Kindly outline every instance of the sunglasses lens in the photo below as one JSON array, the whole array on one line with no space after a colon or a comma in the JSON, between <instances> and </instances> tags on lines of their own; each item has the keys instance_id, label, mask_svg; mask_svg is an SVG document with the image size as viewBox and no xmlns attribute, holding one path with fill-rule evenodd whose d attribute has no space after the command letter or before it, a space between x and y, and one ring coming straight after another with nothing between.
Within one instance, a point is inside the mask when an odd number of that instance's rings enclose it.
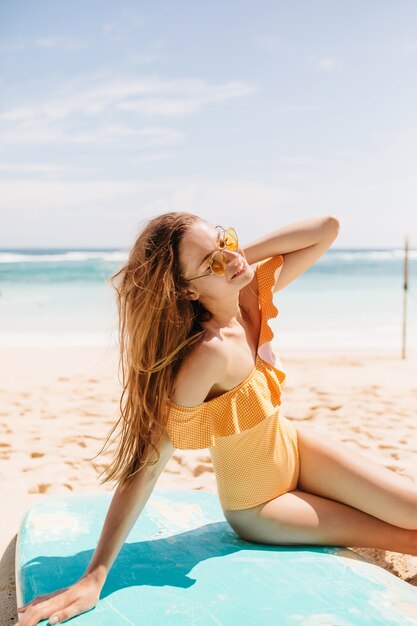
<instances>
[{"instance_id":1,"label":"sunglasses lens","mask_svg":"<svg viewBox=\"0 0 417 626\"><path fill-rule=\"evenodd\" d=\"M238 240L236 232L233 228L228 228L224 230L220 227L216 227L220 229L222 234L219 247L222 249L237 250L238 246ZM217 250L212 255L210 263L211 271L218 276L222 276L226 273L227 261L221 250Z\"/></svg>"},{"instance_id":2,"label":"sunglasses lens","mask_svg":"<svg viewBox=\"0 0 417 626\"><path fill-rule=\"evenodd\" d=\"M238 240L236 231L232 228L227 228L225 231L224 239L224 243L227 248L231 250L236 250L238 247Z\"/></svg>"},{"instance_id":3,"label":"sunglasses lens","mask_svg":"<svg viewBox=\"0 0 417 626\"><path fill-rule=\"evenodd\" d=\"M227 263L221 251L216 251L213 255L211 261L211 269L215 275L221 276L225 274Z\"/></svg>"}]
</instances>

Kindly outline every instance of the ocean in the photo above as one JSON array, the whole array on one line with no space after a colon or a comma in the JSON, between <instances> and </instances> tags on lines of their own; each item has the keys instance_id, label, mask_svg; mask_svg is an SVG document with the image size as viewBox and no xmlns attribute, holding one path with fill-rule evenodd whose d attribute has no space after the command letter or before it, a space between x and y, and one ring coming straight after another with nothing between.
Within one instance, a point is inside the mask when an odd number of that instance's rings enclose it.
<instances>
[{"instance_id":1,"label":"ocean","mask_svg":"<svg viewBox=\"0 0 417 626\"><path fill-rule=\"evenodd\" d=\"M278 317L269 323L274 333L274 346L279 349L324 349L378 349L400 354L402 344L404 251L399 249L331 249L315 265L285 288L274 295L274 302L279 312ZM107 279L127 260L127 250L114 249L0 249L0 346L60 347L65 346L111 346L117 344L117 312L114 291ZM407 303L407 351L417 351L417 250L410 250L409 255L409 285Z\"/></svg>"}]
</instances>

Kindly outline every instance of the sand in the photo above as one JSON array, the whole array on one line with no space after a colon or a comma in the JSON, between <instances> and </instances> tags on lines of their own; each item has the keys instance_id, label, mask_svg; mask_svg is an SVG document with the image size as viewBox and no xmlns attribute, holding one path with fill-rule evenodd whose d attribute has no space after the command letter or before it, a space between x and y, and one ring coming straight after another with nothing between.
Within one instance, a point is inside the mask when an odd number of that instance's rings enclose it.
<instances>
[{"instance_id":1,"label":"sand","mask_svg":"<svg viewBox=\"0 0 417 626\"><path fill-rule=\"evenodd\" d=\"M112 349L74 348L50 349L8 348L1 350L0 388L0 497L2 516L0 535L0 626L13 623L17 619L14 570L14 552L19 524L26 509L45 494L114 490L114 484L99 485L98 476L111 457L111 449L94 459L118 415L120 388L117 373L117 355ZM280 355L287 375L281 413L295 422L305 422L312 428L347 445L399 474L417 481L417 354L410 354L402 361L400 353L327 351L281 351ZM216 484L208 450L195 451L176 451L159 480L158 487L200 489L216 492ZM352 548L357 552L406 581L417 585L417 557L383 550Z\"/></svg>"}]
</instances>

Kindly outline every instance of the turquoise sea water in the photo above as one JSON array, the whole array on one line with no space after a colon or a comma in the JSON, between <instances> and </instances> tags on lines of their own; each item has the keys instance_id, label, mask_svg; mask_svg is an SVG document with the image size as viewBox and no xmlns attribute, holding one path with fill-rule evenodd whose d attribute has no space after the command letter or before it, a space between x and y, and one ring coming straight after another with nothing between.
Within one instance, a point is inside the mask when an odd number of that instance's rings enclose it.
<instances>
[{"instance_id":1,"label":"turquoise sea water","mask_svg":"<svg viewBox=\"0 0 417 626\"><path fill-rule=\"evenodd\" d=\"M404 254L403 250L354 250L330 249L314 266L288 286L274 295L274 302L279 311L278 318L269 322L275 334L274 345L283 349L374 348L400 351L402 339ZM0 249L0 346L108 346L117 343L117 314L113 290L107 280L123 263L128 253L122 250L30 249L21 250ZM407 347L413 351L417 350L417 251L412 249L409 253L409 285L407 307Z\"/></svg>"}]
</instances>

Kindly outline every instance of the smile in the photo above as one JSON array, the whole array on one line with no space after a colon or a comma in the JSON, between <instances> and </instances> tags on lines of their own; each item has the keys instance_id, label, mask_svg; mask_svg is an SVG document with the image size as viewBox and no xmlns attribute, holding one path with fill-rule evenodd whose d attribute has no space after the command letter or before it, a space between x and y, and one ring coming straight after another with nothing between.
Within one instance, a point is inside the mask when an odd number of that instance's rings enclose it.
<instances>
[{"instance_id":1,"label":"smile","mask_svg":"<svg viewBox=\"0 0 417 626\"><path fill-rule=\"evenodd\" d=\"M239 266L238 270L232 277L232 279L238 276L244 272L246 268L246 264L245 262L241 262L241 263Z\"/></svg>"}]
</instances>

